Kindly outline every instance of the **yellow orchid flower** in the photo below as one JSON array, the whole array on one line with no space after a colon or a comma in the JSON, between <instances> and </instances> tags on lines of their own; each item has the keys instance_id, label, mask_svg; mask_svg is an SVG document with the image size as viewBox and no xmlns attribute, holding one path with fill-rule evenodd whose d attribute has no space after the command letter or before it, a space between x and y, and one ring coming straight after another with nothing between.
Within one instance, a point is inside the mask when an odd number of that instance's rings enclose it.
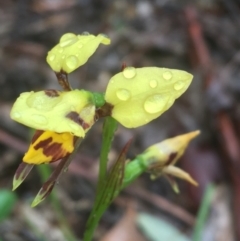
<instances>
[{"instance_id":1,"label":"yellow orchid flower","mask_svg":"<svg viewBox=\"0 0 240 241\"><path fill-rule=\"evenodd\" d=\"M146 124L158 117L172 106L175 100L184 93L190 84L193 77L192 75L184 71L172 69L152 67L137 68L131 67L126 67L122 72L117 74L110 79L105 95L106 102L113 106L111 115L114 118L124 126L128 128L135 128Z\"/></svg>"},{"instance_id":2,"label":"yellow orchid flower","mask_svg":"<svg viewBox=\"0 0 240 241\"><path fill-rule=\"evenodd\" d=\"M55 72L65 71L66 73L70 73L75 70L82 65L86 63L89 57L95 52L98 47L100 43L107 45L111 43L110 39L106 35L102 34L95 36L86 32L80 35L76 35L72 33L66 33L61 37L59 42L53 49L48 52L47 58L47 62L50 66Z\"/></svg>"},{"instance_id":3,"label":"yellow orchid flower","mask_svg":"<svg viewBox=\"0 0 240 241\"><path fill-rule=\"evenodd\" d=\"M95 106L93 97L91 93L83 90L75 90L66 92L53 90L44 90L46 91L32 92L34 91L22 93L13 106L10 115L12 119L29 127L40 130L53 131L51 132L62 133L68 132L79 137L84 137L86 133L93 124L95 116Z\"/></svg>"}]
</instances>

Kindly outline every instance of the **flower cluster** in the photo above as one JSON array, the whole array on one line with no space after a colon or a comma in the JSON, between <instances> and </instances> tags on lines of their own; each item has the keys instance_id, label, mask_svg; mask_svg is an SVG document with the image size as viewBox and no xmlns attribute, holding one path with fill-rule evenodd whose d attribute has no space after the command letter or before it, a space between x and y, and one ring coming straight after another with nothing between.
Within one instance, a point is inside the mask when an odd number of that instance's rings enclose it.
<instances>
[{"instance_id":1,"label":"flower cluster","mask_svg":"<svg viewBox=\"0 0 240 241\"><path fill-rule=\"evenodd\" d=\"M110 79L105 93L95 93L84 90L72 90L68 81L68 74L87 62L89 58L96 50L100 44L108 45L111 41L106 35L102 34L95 36L85 32L83 34L77 35L70 33L65 34L61 37L59 42L53 49L48 52L47 58L47 62L55 73L61 86L63 87L63 91L55 90L49 90L34 92L26 92L21 94L14 104L10 114L12 119L36 130L31 142L29 149L23 158L23 162L18 169L15 175L14 182L14 188L19 186L31 169L32 165L53 162L61 159L66 163L77 144L78 140L84 138L87 132L99 118L110 116L127 128L135 128L144 125L157 118L172 106L175 100L183 94L191 83L193 76L185 71L172 69L153 67L136 68L132 67L126 67ZM174 173L177 175L183 175L172 165L166 165L165 169L161 169L161 173ZM156 167L148 169L152 172L152 175L156 176ZM146 153L153 153L156 147L150 147ZM171 164L174 164L175 160L180 156L171 157ZM62 170L67 165L62 165L58 172L60 174ZM59 175L55 176L54 183Z\"/></svg>"}]
</instances>

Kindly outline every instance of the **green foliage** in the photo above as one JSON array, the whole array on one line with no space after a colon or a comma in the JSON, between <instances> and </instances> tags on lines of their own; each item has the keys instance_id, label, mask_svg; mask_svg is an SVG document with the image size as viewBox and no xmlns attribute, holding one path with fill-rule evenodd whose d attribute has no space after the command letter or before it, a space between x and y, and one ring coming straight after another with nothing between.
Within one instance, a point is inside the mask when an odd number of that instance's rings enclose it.
<instances>
[{"instance_id":1,"label":"green foliage","mask_svg":"<svg viewBox=\"0 0 240 241\"><path fill-rule=\"evenodd\" d=\"M7 190L2 189L4 190L0 190L0 222L7 218L11 213L14 207L17 200L17 198L15 194L11 191Z\"/></svg>"}]
</instances>

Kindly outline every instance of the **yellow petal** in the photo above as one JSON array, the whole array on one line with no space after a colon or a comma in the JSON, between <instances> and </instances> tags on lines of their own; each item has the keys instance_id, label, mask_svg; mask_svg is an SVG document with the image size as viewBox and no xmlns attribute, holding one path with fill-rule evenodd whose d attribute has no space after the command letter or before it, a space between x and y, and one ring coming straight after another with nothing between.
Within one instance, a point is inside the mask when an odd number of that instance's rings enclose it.
<instances>
[{"instance_id":1,"label":"yellow petal","mask_svg":"<svg viewBox=\"0 0 240 241\"><path fill-rule=\"evenodd\" d=\"M106 45L110 44L110 40L105 34L100 34L96 36L86 33L80 35L76 35L72 33L67 33L61 37L59 42L52 50L48 52L47 62L50 66L55 72L59 72L62 70L69 73L75 70L82 65L86 63L89 57L95 52L98 47L100 43Z\"/></svg>"},{"instance_id":2,"label":"yellow petal","mask_svg":"<svg viewBox=\"0 0 240 241\"><path fill-rule=\"evenodd\" d=\"M59 133L70 132L79 137L84 137L87 130L92 126L94 122L95 108L94 102L92 94L86 91L82 90L75 90L66 92L62 92L54 90L44 90L46 91L32 92L26 92L21 94L14 104L11 111L10 115L12 119L18 122L35 129L47 130ZM84 114L86 111L88 115Z\"/></svg>"},{"instance_id":3,"label":"yellow petal","mask_svg":"<svg viewBox=\"0 0 240 241\"><path fill-rule=\"evenodd\" d=\"M105 99L109 104L113 105L112 116L124 126L128 128L135 128L146 124L152 120L158 117L172 106L175 100L184 93L190 84L193 77L192 75L184 71L171 69L152 67L139 68L127 67L122 72L117 74L111 78L106 90Z\"/></svg>"},{"instance_id":4,"label":"yellow petal","mask_svg":"<svg viewBox=\"0 0 240 241\"><path fill-rule=\"evenodd\" d=\"M74 148L74 136L70 133L57 133L49 131L36 131L35 135L34 135L28 151L27 152L23 157L23 161L29 164L39 164L53 162L63 158L73 152Z\"/></svg>"},{"instance_id":5,"label":"yellow petal","mask_svg":"<svg viewBox=\"0 0 240 241\"><path fill-rule=\"evenodd\" d=\"M168 166L163 169L163 173L172 175L173 176L174 176L187 181L196 186L198 186L198 184L188 173L177 167L171 165L169 166Z\"/></svg>"}]
</instances>

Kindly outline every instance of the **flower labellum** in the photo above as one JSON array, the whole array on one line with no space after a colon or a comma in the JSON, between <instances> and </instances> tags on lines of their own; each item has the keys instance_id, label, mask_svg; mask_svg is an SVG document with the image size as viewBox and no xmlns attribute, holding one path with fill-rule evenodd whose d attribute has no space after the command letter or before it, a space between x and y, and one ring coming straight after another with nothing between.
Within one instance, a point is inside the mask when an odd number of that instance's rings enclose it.
<instances>
[{"instance_id":1,"label":"flower labellum","mask_svg":"<svg viewBox=\"0 0 240 241\"><path fill-rule=\"evenodd\" d=\"M23 158L23 162L30 164L40 164L52 162L56 161L65 157L72 153L74 149L74 136L70 133L57 133L49 131L43 131L37 130L34 135L31 142L29 149L26 153Z\"/></svg>"}]
</instances>

